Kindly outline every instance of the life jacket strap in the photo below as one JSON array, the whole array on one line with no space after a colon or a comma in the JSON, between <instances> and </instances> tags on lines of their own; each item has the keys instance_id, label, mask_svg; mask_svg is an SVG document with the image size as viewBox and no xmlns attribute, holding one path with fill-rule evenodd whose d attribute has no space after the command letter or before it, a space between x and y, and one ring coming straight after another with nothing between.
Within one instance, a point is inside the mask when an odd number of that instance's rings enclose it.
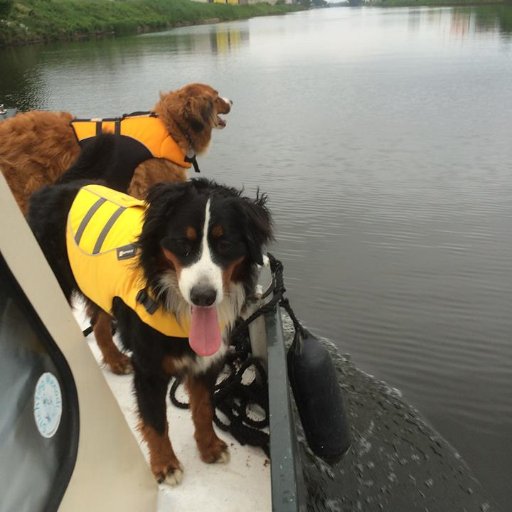
<instances>
[{"instance_id":1,"label":"life jacket strap","mask_svg":"<svg viewBox=\"0 0 512 512\"><path fill-rule=\"evenodd\" d=\"M136 297L136 301L144 306L147 312L151 315L155 313L159 306L157 302L154 301L149 295L146 289L142 289L138 291Z\"/></svg>"},{"instance_id":2,"label":"life jacket strap","mask_svg":"<svg viewBox=\"0 0 512 512\"><path fill-rule=\"evenodd\" d=\"M96 120L95 123L95 134L96 136L100 136L103 132L103 121L105 120ZM113 118L114 124L114 131L115 135L120 135L121 133L121 124L122 118L115 118L114 120Z\"/></svg>"},{"instance_id":3,"label":"life jacket strap","mask_svg":"<svg viewBox=\"0 0 512 512\"><path fill-rule=\"evenodd\" d=\"M188 156L189 155L185 156L184 161L188 163L192 163L194 170L196 173L200 173L200 171L198 163L196 157L195 153L194 155L190 157Z\"/></svg>"}]
</instances>

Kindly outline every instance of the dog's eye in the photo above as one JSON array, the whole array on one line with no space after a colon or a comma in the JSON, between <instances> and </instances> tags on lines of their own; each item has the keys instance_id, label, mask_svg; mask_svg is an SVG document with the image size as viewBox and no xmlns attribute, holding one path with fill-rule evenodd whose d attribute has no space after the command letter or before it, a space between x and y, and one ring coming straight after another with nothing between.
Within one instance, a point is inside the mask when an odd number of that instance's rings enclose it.
<instances>
[{"instance_id":1,"label":"dog's eye","mask_svg":"<svg viewBox=\"0 0 512 512\"><path fill-rule=\"evenodd\" d=\"M232 249L233 245L229 240L223 239L219 239L216 246L218 252L221 254L226 254Z\"/></svg>"},{"instance_id":2,"label":"dog's eye","mask_svg":"<svg viewBox=\"0 0 512 512\"><path fill-rule=\"evenodd\" d=\"M174 252L179 256L189 256L192 251L192 245L191 241L186 238L182 238L178 239L173 239L172 242Z\"/></svg>"}]
</instances>

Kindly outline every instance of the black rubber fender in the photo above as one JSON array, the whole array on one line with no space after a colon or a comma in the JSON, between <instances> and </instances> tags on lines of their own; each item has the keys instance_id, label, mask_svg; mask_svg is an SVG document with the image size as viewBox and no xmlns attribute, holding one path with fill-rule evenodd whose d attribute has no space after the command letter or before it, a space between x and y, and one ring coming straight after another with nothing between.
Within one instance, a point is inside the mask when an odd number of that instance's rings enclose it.
<instances>
[{"instance_id":1,"label":"black rubber fender","mask_svg":"<svg viewBox=\"0 0 512 512\"><path fill-rule=\"evenodd\" d=\"M329 464L333 464L339 461L347 451L351 445L350 431L341 391L338 381L335 368L330 355L325 346L313 335L307 329L296 330L293 342L287 353L288 376L307 442L313 453Z\"/></svg>"}]
</instances>

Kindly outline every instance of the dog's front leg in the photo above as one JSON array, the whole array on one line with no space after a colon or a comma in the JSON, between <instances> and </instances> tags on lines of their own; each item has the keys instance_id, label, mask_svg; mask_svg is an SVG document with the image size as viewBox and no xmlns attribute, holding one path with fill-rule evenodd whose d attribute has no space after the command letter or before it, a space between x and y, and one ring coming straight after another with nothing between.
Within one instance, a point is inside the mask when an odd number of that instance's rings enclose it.
<instances>
[{"instance_id":1,"label":"dog's front leg","mask_svg":"<svg viewBox=\"0 0 512 512\"><path fill-rule=\"evenodd\" d=\"M218 438L213 428L213 418L214 412L212 402L212 395L215 382L215 376L206 374L188 376L186 383L190 398L190 407L195 428L195 437L202 461L209 463L220 462L224 463L229 461L229 453L228 448L225 442Z\"/></svg>"},{"instance_id":2,"label":"dog's front leg","mask_svg":"<svg viewBox=\"0 0 512 512\"><path fill-rule=\"evenodd\" d=\"M168 427L166 405L166 397L169 381L169 377L149 375L139 371L135 363L134 368L134 383L140 419L139 429L148 447L151 469L159 483L166 483L170 485L177 485L182 481L183 469L174 452L168 433Z\"/></svg>"},{"instance_id":3,"label":"dog's front leg","mask_svg":"<svg viewBox=\"0 0 512 512\"><path fill-rule=\"evenodd\" d=\"M93 331L99 348L102 354L105 365L114 373L120 375L131 373L132 369L130 358L118 349L114 342L112 334L112 317L103 311L99 311L93 325Z\"/></svg>"}]
</instances>

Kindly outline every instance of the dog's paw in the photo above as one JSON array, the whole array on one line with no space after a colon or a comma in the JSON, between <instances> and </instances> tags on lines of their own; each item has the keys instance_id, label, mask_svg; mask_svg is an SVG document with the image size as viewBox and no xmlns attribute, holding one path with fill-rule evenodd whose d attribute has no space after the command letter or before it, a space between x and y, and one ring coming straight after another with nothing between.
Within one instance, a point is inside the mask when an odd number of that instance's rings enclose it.
<instances>
[{"instance_id":1,"label":"dog's paw","mask_svg":"<svg viewBox=\"0 0 512 512\"><path fill-rule=\"evenodd\" d=\"M131 362L131 358L124 354L120 353L118 357L108 359L107 361L104 357L104 363L114 374L121 375L125 375L129 374L133 372L133 368Z\"/></svg>"},{"instance_id":2,"label":"dog's paw","mask_svg":"<svg viewBox=\"0 0 512 512\"><path fill-rule=\"evenodd\" d=\"M216 463L221 463L225 464L229 462L230 458L230 454L229 450L226 445L226 449L220 453L219 457L218 458L215 462Z\"/></svg>"},{"instance_id":3,"label":"dog's paw","mask_svg":"<svg viewBox=\"0 0 512 512\"><path fill-rule=\"evenodd\" d=\"M227 463L230 459L229 450L225 442L218 438L215 438L212 443L207 446L203 447L199 447L201 459L207 463Z\"/></svg>"},{"instance_id":4,"label":"dog's paw","mask_svg":"<svg viewBox=\"0 0 512 512\"><path fill-rule=\"evenodd\" d=\"M178 463L178 468L175 464L171 464L163 468L159 468L155 467L152 468L154 474L159 484L165 484L171 486L175 486L181 483L183 476L183 469L182 465Z\"/></svg>"},{"instance_id":5,"label":"dog's paw","mask_svg":"<svg viewBox=\"0 0 512 512\"><path fill-rule=\"evenodd\" d=\"M159 483L164 484L171 486L176 486L180 484L183 478L183 471L180 469L175 469L170 474L169 472L163 481L159 481Z\"/></svg>"}]
</instances>

